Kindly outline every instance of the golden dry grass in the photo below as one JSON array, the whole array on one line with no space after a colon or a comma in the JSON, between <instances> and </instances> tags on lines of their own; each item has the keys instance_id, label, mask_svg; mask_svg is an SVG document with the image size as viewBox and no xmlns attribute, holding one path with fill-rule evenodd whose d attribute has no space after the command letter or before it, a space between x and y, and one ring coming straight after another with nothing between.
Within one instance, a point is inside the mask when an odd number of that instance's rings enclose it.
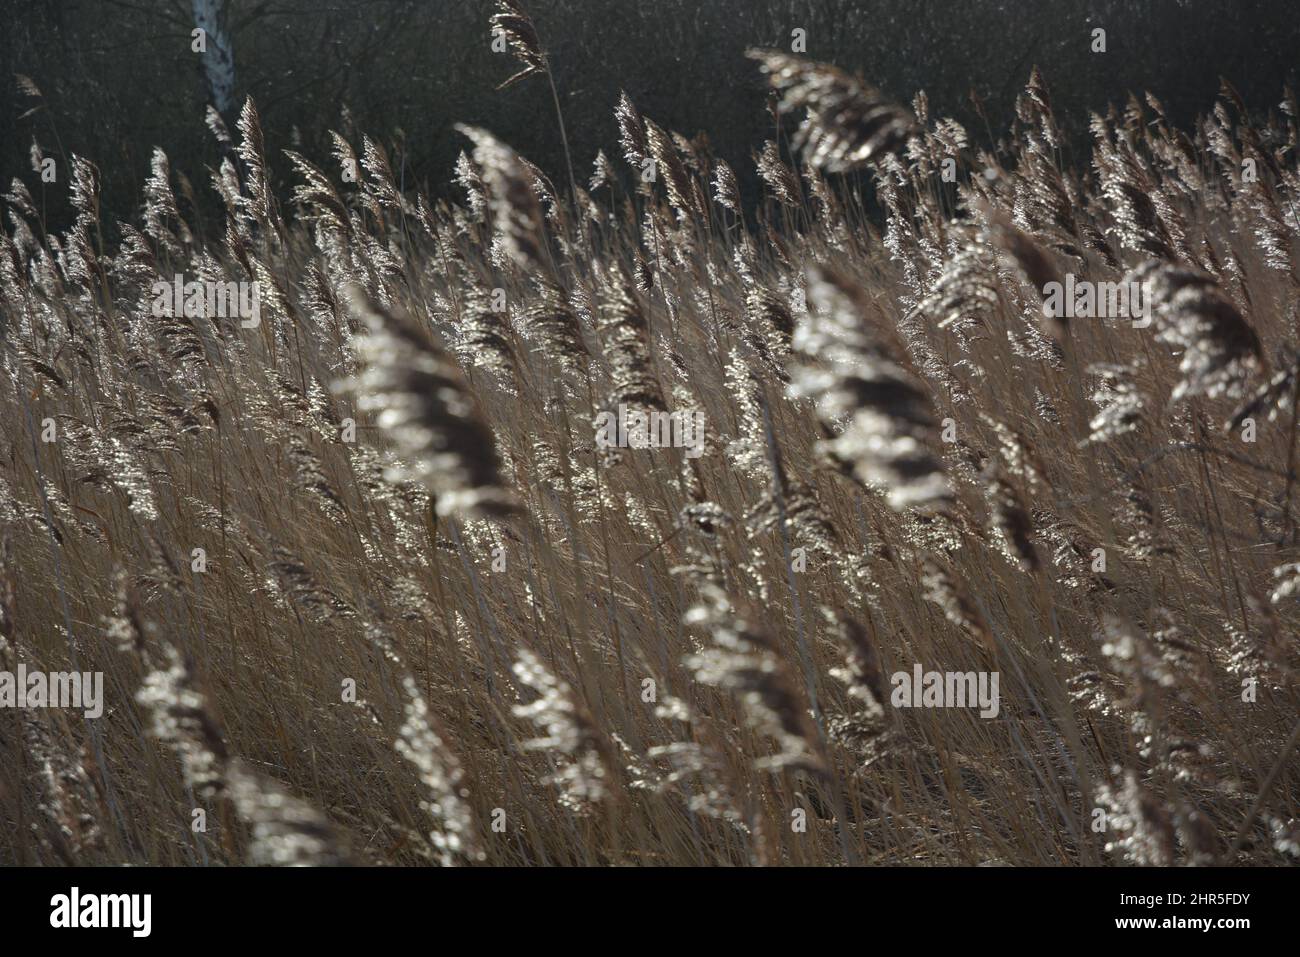
<instances>
[{"instance_id":1,"label":"golden dry grass","mask_svg":"<svg viewBox=\"0 0 1300 957\"><path fill-rule=\"evenodd\" d=\"M12 229L0 236L4 664L105 671L108 711L97 723L62 711L0 713L0 860L12 863L462 863L567 865L1285 863L1297 853L1295 494L1295 118L1255 126L1228 98L1191 138L1168 127L1155 103L1094 120L1096 168L1063 166L1044 92L1035 79L1003 149L987 154L919 101L850 178L795 171L785 142L762 154L776 192L744 217L711 197L722 162L620 107L628 166L570 200L496 141L477 134L458 178L472 190L464 207L399 194L380 146L340 140L335 158L266 158L251 103L241 122L240 162L218 174L228 226L206 237L180 219L165 158L156 157L142 233L125 226L116 251L102 246L90 164L74 170L79 222L56 238L14 186ZM1040 327L1034 249L1051 270L1109 282L1151 258L1203 278L1202 299L1175 302L1146 330L1123 320L1074 319L1056 340ZM634 386L704 416L708 449L597 450L593 416ZM893 708L880 682L919 663L927 670L999 672L1001 711ZM153 316L150 284L182 272L190 279L258 282L262 321ZM886 481L867 488L818 451L847 419L817 414L828 370L880 378L882 395L849 397L845 456ZM1283 376L1251 414L1255 441L1227 419L1270 376ZM900 447L870 450L872 438L918 441L917 475L892 472ZM381 418L413 393L415 436ZM281 212L269 183L292 168L296 201ZM502 519L460 507L509 497L519 508ZM863 342L807 340L833 318ZM951 492L913 502L908 483L939 478ZM411 323L413 339L371 340L384 323ZM393 451L406 458L407 480L384 472ZM361 182L341 183L338 170L355 155Z\"/></svg>"}]
</instances>

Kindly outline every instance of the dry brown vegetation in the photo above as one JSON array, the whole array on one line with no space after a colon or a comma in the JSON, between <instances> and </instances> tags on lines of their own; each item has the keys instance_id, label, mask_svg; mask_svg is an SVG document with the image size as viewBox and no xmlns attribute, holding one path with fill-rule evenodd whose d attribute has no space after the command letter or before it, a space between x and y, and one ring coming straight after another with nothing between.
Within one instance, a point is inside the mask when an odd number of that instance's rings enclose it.
<instances>
[{"instance_id":1,"label":"dry brown vegetation","mask_svg":"<svg viewBox=\"0 0 1300 957\"><path fill-rule=\"evenodd\" d=\"M756 53L792 123L754 154L770 193L746 210L725 162L619 102L622 163L599 156L589 188L555 184L489 132L468 128L459 206L400 193L379 143L337 135L333 158L266 157L251 101L213 182L227 205L223 230L182 221L166 156L156 152L140 230L124 223L116 251L102 244L93 164L75 157L68 172L79 219L56 236L15 179L0 240L2 665L105 671L105 717L53 710L0 712L0 860L21 863L957 864L1286 863L1297 855L1296 343L1296 109L1256 122L1229 89L1195 131L1173 130L1153 97L1094 118L1091 166L1065 164L1047 91L1035 74L999 146L979 149L953 121L932 118L922 94L907 111L853 77L801 59ZM1152 289L1154 324L1087 318L1044 324L1040 289L1059 275L1118 282L1131 270ZM619 405L703 413L707 450L596 448L594 416ZM925 669L1000 673L1001 713L892 707L888 675ZM207 314L154 316L151 284L183 272L188 280L257 282L261 325ZM548 69L536 35L507 19L526 74ZM272 187L272 166L298 184L282 210Z\"/></svg>"}]
</instances>

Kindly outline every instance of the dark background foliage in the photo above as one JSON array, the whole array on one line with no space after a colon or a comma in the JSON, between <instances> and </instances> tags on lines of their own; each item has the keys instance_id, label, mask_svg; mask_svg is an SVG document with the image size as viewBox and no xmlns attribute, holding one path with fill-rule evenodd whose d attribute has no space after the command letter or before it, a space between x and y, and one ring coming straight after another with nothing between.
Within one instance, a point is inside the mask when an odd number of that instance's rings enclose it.
<instances>
[{"instance_id":1,"label":"dark background foliage","mask_svg":"<svg viewBox=\"0 0 1300 957\"><path fill-rule=\"evenodd\" d=\"M585 182L597 147L617 160L612 106L624 88L645 115L690 137L705 130L716 153L752 179L751 152L772 134L759 75L742 53L749 45L788 47L793 27L808 30L808 56L854 70L904 102L924 87L933 115L956 115L978 142L989 135L971 106L971 89L985 101L995 136L1010 119L1012 103L1034 64L1040 65L1065 127L1083 133L1088 111L1150 89L1183 124L1209 108L1222 74L1261 112L1275 107L1284 82L1293 81L1300 33L1294 0L627 0L525 0L553 62L580 182ZM260 109L274 169L286 172L277 150L290 145L322 163L328 155L327 129L344 129L341 109L346 103L361 131L385 144L403 181L445 194L460 139L451 126L458 121L479 124L497 133L563 183L563 160L547 82L537 75L500 92L494 87L515 71L513 59L489 50L490 0L228 0L237 75L237 103L250 94ZM45 94L45 109L23 116L34 104L10 84L0 103L0 172L40 187L27 159L33 135L50 156L80 153L101 167L107 216L134 217L152 146L160 145L203 194L219 153L202 120L207 97L198 55L189 51L193 18L189 0L8 0L0 49L5 74L28 74ZM1090 31L1099 25L1107 30L1108 53L1090 52ZM56 222L65 189L43 195Z\"/></svg>"}]
</instances>

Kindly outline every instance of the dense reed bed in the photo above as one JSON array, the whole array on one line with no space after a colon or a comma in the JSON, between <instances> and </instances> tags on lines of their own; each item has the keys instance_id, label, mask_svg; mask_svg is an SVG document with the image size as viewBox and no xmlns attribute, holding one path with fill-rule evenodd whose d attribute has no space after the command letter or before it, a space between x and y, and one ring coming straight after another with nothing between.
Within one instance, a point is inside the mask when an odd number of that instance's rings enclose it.
<instances>
[{"instance_id":1,"label":"dense reed bed","mask_svg":"<svg viewBox=\"0 0 1300 957\"><path fill-rule=\"evenodd\" d=\"M729 162L617 100L609 150L556 183L508 146L508 132L466 128L455 204L400 190L380 142L344 127L330 156L268 155L251 100L232 131L210 114L220 161L187 179L156 150L141 217L106 234L90 159L59 158L78 216L60 232L42 218L35 175L13 179L1 235L0 666L104 672L105 715L23 708L0 711L0 859L8 863L654 865L1031 864L1288 864L1298 850L1296 449L1298 109L1252 114L1229 87L1192 130L1174 129L1154 96L1091 116L1092 142L1065 143L1037 71L995 143L931 112L923 93L906 108L850 74L798 57L755 50L755 72L773 86L773 138L753 153L766 192L747 206ZM916 668L999 675L1000 709L895 707L891 676ZM1066 277L1089 283L1146 282L1151 320L1044 316L1046 289ZM702 446L606 447L599 418L622 408L703 422ZM209 308L159 310L155 283L256 283L259 321ZM547 55L524 11L504 2L495 23L520 59L519 83L550 76ZM224 223L191 215L207 179L222 197Z\"/></svg>"}]
</instances>

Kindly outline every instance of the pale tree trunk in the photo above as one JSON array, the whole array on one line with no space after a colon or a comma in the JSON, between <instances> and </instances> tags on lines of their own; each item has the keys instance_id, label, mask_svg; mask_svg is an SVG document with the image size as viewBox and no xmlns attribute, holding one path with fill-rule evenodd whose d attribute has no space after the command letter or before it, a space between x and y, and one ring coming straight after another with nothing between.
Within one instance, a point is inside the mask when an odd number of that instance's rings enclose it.
<instances>
[{"instance_id":1,"label":"pale tree trunk","mask_svg":"<svg viewBox=\"0 0 1300 957\"><path fill-rule=\"evenodd\" d=\"M195 26L206 32L206 51L202 55L202 62L212 106L225 117L230 117L234 104L235 82L235 69L231 39L226 30L226 0L191 0Z\"/></svg>"}]
</instances>

